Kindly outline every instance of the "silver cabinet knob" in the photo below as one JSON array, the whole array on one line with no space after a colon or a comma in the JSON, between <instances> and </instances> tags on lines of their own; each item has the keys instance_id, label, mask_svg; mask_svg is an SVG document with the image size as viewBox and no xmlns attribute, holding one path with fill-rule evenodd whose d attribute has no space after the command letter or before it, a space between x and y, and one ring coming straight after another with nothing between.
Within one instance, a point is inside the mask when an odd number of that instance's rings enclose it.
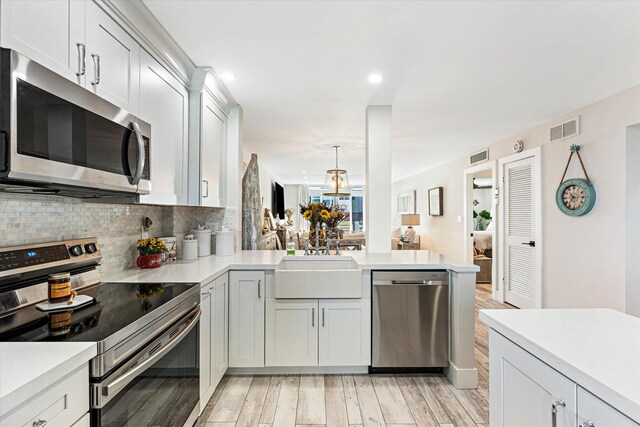
<instances>
[{"instance_id":1,"label":"silver cabinet knob","mask_svg":"<svg viewBox=\"0 0 640 427\"><path fill-rule=\"evenodd\" d=\"M48 422L49 421L43 420L39 419L35 419L32 424L33 427L41 427L45 426Z\"/></svg>"},{"instance_id":2,"label":"silver cabinet knob","mask_svg":"<svg viewBox=\"0 0 640 427\"><path fill-rule=\"evenodd\" d=\"M596 427L594 423L590 420L587 420L579 424L579 427Z\"/></svg>"}]
</instances>

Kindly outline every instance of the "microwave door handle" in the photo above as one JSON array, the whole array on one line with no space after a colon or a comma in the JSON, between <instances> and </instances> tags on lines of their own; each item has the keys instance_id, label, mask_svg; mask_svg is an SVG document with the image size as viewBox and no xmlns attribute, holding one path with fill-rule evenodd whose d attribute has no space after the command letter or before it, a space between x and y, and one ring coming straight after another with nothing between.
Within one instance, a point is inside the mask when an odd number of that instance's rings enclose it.
<instances>
[{"instance_id":1,"label":"microwave door handle","mask_svg":"<svg viewBox=\"0 0 640 427\"><path fill-rule=\"evenodd\" d=\"M189 320L185 329L178 334L166 345L156 353L130 370L105 384L102 384L101 391L103 396L107 398L107 401L130 383L140 373L144 371L165 355L177 345L196 325L201 315L200 309L198 309L196 314Z\"/></svg>"},{"instance_id":2,"label":"microwave door handle","mask_svg":"<svg viewBox=\"0 0 640 427\"><path fill-rule=\"evenodd\" d=\"M145 151L144 142L141 131L137 122L132 122L133 131L134 131L136 138L138 152L136 172L132 177L131 184L136 185L139 183L143 173L145 161Z\"/></svg>"}]
</instances>

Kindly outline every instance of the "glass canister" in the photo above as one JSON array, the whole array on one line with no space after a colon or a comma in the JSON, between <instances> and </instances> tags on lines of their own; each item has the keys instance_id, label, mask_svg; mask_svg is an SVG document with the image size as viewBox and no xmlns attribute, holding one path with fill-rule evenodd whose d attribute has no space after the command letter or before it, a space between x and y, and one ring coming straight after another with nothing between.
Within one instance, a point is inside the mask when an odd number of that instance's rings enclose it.
<instances>
[{"instance_id":1,"label":"glass canister","mask_svg":"<svg viewBox=\"0 0 640 427\"><path fill-rule=\"evenodd\" d=\"M69 301L72 295L70 273L66 272L61 273L56 273L48 275L48 301L53 304Z\"/></svg>"}]
</instances>

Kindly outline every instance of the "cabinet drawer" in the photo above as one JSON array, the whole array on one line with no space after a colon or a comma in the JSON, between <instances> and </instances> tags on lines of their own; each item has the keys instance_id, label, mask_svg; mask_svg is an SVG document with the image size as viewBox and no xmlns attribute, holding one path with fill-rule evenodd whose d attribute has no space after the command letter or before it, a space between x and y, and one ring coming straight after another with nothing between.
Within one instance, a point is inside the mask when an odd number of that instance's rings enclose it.
<instances>
[{"instance_id":1,"label":"cabinet drawer","mask_svg":"<svg viewBox=\"0 0 640 427\"><path fill-rule=\"evenodd\" d=\"M583 388L578 386L577 394L578 416L578 425L588 427L603 427L607 426L626 427L638 427L640 425L629 418L611 406Z\"/></svg>"},{"instance_id":2,"label":"cabinet drawer","mask_svg":"<svg viewBox=\"0 0 640 427\"><path fill-rule=\"evenodd\" d=\"M88 363L57 381L14 409L0 420L0 425L32 427L34 420L40 419L47 422L46 427L67 427L72 425L89 411L89 372Z\"/></svg>"}]
</instances>

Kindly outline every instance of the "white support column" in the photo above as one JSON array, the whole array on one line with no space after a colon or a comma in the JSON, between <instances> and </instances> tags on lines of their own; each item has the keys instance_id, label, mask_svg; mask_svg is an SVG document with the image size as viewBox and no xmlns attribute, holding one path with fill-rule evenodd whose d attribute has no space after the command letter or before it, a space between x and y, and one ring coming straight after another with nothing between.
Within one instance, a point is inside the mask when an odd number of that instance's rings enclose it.
<instances>
[{"instance_id":1,"label":"white support column","mask_svg":"<svg viewBox=\"0 0 640 427\"><path fill-rule=\"evenodd\" d=\"M366 248L369 253L385 253L391 251L391 226L392 222L391 211L392 193L391 172L392 106L368 106L366 110L365 180L365 208L366 230Z\"/></svg>"},{"instance_id":2,"label":"white support column","mask_svg":"<svg viewBox=\"0 0 640 427\"><path fill-rule=\"evenodd\" d=\"M231 109L228 118L227 128L226 161L226 174L225 197L226 207L234 210L233 214L236 218L237 230L235 241L236 243L235 248L236 252L240 251L242 246L242 175L244 171L242 170L243 112L241 106L237 105Z\"/></svg>"}]
</instances>

